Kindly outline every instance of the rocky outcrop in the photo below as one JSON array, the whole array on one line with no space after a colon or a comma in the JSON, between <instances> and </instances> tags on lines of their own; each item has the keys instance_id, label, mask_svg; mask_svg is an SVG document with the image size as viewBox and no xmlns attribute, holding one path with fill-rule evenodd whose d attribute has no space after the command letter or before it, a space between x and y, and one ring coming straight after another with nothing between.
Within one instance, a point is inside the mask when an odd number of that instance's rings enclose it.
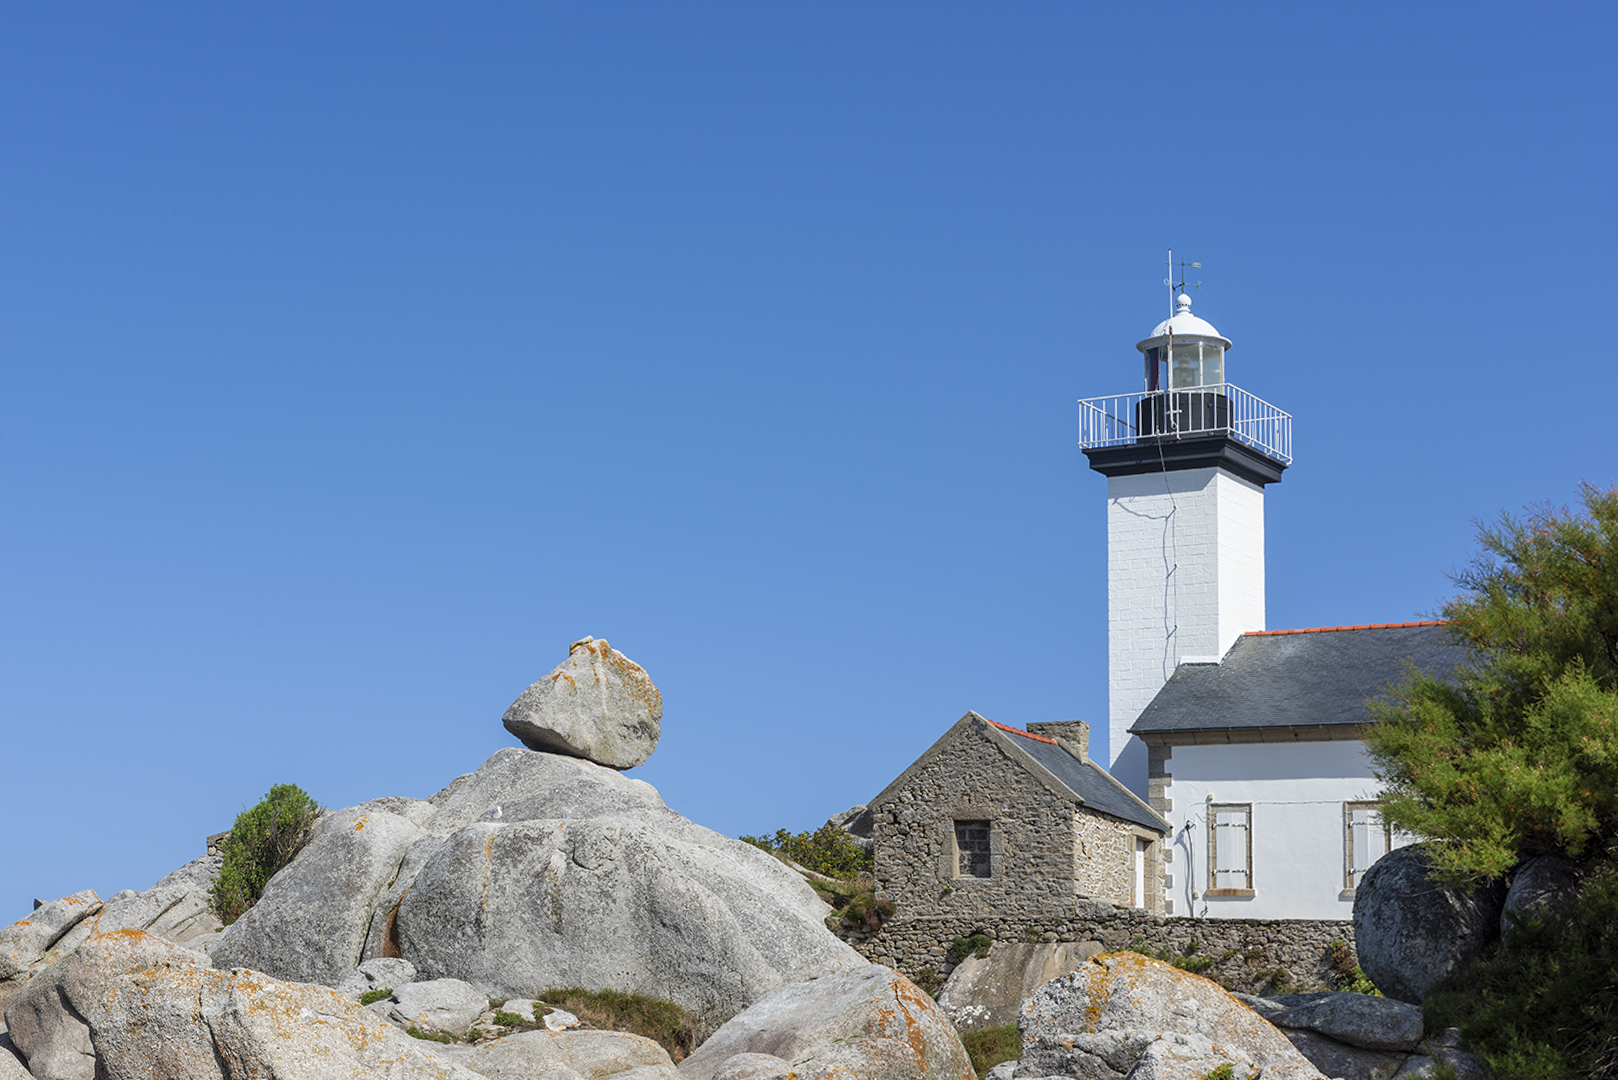
<instances>
[{"instance_id":1,"label":"rocky outcrop","mask_svg":"<svg viewBox=\"0 0 1618 1080\"><path fill-rule=\"evenodd\" d=\"M1353 909L1355 944L1362 969L1384 994L1418 1006L1435 985L1458 970L1498 935L1505 896L1504 883L1486 884L1470 890L1440 886L1429 879L1429 863L1423 845L1414 845L1389 852L1370 867L1356 890Z\"/></svg>"},{"instance_id":2,"label":"rocky outcrop","mask_svg":"<svg viewBox=\"0 0 1618 1080\"><path fill-rule=\"evenodd\" d=\"M1089 941L1039 944L995 942L984 959L971 954L956 965L938 996L938 1004L958 1030L972 1030L1015 1023L1023 1001L1050 980L1075 970L1087 959L1104 951L1100 943Z\"/></svg>"},{"instance_id":3,"label":"rocky outcrop","mask_svg":"<svg viewBox=\"0 0 1618 1080\"><path fill-rule=\"evenodd\" d=\"M463 1058L466 1066L489 1080L532 1080L536 1077L572 1080L564 1069L585 1080L605 1080L610 1077L625 1080L680 1080L680 1075L666 1050L654 1041L631 1033L608 1031L530 1031L509 1035L481 1046Z\"/></svg>"},{"instance_id":4,"label":"rocky outcrop","mask_svg":"<svg viewBox=\"0 0 1618 1080\"><path fill-rule=\"evenodd\" d=\"M1502 935L1512 930L1517 920L1535 913L1555 914L1567 908L1578 898L1581 882L1579 868L1566 858L1553 854L1546 854L1528 860L1514 872L1503 906L1500 925Z\"/></svg>"},{"instance_id":5,"label":"rocky outcrop","mask_svg":"<svg viewBox=\"0 0 1618 1080\"><path fill-rule=\"evenodd\" d=\"M620 770L643 764L657 747L662 713L662 697L643 669L603 641L587 637L571 645L569 658L546 676L528 687L502 718L506 728L531 749L583 758Z\"/></svg>"},{"instance_id":6,"label":"rocky outcrop","mask_svg":"<svg viewBox=\"0 0 1618 1080\"><path fill-rule=\"evenodd\" d=\"M703 1036L777 986L862 967L866 962L822 925L828 909L801 877L758 849L695 825L667 808L650 785L580 759L509 747L435 796L429 830L447 833L420 841L419 869L414 847L392 889L400 898L397 909L376 914L392 926L374 935L391 941L424 979L459 978L492 997L530 997L562 984L643 993L672 1000L692 1013Z\"/></svg>"},{"instance_id":7,"label":"rocky outcrop","mask_svg":"<svg viewBox=\"0 0 1618 1080\"><path fill-rule=\"evenodd\" d=\"M974 1080L974 1073L958 1035L929 996L897 972L873 964L859 971L778 988L726 1023L678 1067L685 1080L713 1080L738 1055L754 1055L733 1072L768 1072L768 1061L760 1062L755 1055L769 1055L790 1063L795 1080L839 1080L846 1077L879 1080Z\"/></svg>"},{"instance_id":8,"label":"rocky outcrop","mask_svg":"<svg viewBox=\"0 0 1618 1080\"><path fill-rule=\"evenodd\" d=\"M70 896L39 905L29 917L0 929L0 980L12 979L28 971L79 924L102 909L100 897L92 890L84 890Z\"/></svg>"},{"instance_id":9,"label":"rocky outcrop","mask_svg":"<svg viewBox=\"0 0 1618 1080\"><path fill-rule=\"evenodd\" d=\"M1019 1077L1065 1076L1089 1080L1200 1077L1228 1063L1238 1077L1261 1069L1265 1080L1320 1080L1321 1075L1278 1030L1216 984L1140 954L1125 952L1094 956L1073 972L1049 982L1023 1003L1019 1020L1025 1048L1014 1074Z\"/></svg>"},{"instance_id":10,"label":"rocky outcrop","mask_svg":"<svg viewBox=\"0 0 1618 1080\"><path fill-rule=\"evenodd\" d=\"M94 921L96 933L108 933L118 930L140 930L176 944L199 945L224 928L211 906L210 889L223 863L222 857L205 855L168 874L146 891L120 893L109 900Z\"/></svg>"},{"instance_id":11,"label":"rocky outcrop","mask_svg":"<svg viewBox=\"0 0 1618 1080\"><path fill-rule=\"evenodd\" d=\"M479 1080L474 1074L423 1049L424 1045L371 1015L354 1002L322 987L281 982L249 970L219 971L208 968L204 957L137 930L94 936L68 958L39 973L6 1011L6 1020L35 1080L89 1080L98 1075L121 1077L185 1077L190 1080L247 1076L274 1076L289 1080L334 1080L356 1076L384 1075L393 1080Z\"/></svg>"},{"instance_id":12,"label":"rocky outcrop","mask_svg":"<svg viewBox=\"0 0 1618 1080\"><path fill-rule=\"evenodd\" d=\"M416 825L398 814L350 809L323 815L310 840L292 863L271 878L260 900L225 931L210 951L217 968L247 967L291 981L336 985L358 965L376 907L412 844L424 835Z\"/></svg>"},{"instance_id":13,"label":"rocky outcrop","mask_svg":"<svg viewBox=\"0 0 1618 1080\"><path fill-rule=\"evenodd\" d=\"M844 831L865 854L870 855L874 854L874 817L866 804L859 804L839 814L835 814L828 818L826 825Z\"/></svg>"},{"instance_id":14,"label":"rocky outcrop","mask_svg":"<svg viewBox=\"0 0 1618 1080\"><path fill-rule=\"evenodd\" d=\"M1438 1036L1424 1037L1422 1011L1409 1004L1392 999L1345 992L1322 992L1268 997L1236 996L1281 1030L1299 1051L1325 1075L1342 1080L1385 1080L1397 1076L1417 1076L1435 1060L1457 1069L1461 1076L1482 1078L1480 1063L1458 1045L1458 1033L1453 1028Z\"/></svg>"}]
</instances>

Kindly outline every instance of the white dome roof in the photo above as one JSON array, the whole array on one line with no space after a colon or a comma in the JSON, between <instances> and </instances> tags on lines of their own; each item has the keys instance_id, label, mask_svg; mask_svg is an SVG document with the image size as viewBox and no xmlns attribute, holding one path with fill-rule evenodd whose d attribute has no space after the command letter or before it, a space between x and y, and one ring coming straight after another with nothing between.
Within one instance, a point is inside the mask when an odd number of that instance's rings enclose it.
<instances>
[{"instance_id":1,"label":"white dome roof","mask_svg":"<svg viewBox=\"0 0 1618 1080\"><path fill-rule=\"evenodd\" d=\"M1150 343L1171 333L1176 337L1196 337L1214 339L1222 343L1226 349L1231 348L1231 342L1222 336L1212 324L1190 313L1191 297L1181 293L1176 299L1176 313L1173 317L1158 324L1149 337L1138 344L1137 348L1144 351Z\"/></svg>"}]
</instances>

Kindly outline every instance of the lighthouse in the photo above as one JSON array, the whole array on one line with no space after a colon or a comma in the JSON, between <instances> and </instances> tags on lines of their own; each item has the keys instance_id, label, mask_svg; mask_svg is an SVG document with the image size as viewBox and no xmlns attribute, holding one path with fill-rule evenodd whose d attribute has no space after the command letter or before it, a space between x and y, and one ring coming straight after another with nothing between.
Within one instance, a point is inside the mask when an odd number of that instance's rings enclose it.
<instances>
[{"instance_id":1,"label":"lighthouse","mask_svg":"<svg viewBox=\"0 0 1618 1080\"><path fill-rule=\"evenodd\" d=\"M1145 800L1151 795L1147 746L1128 729L1182 662L1217 663L1244 632L1265 629L1264 492L1291 462L1291 416L1227 381L1226 357L1233 343L1207 321L1191 313L1192 300L1182 292L1173 298L1174 313L1136 345L1144 363L1140 391L1079 401L1080 443L1092 469L1107 477L1109 710L1108 759L1112 775Z\"/></svg>"}]
</instances>

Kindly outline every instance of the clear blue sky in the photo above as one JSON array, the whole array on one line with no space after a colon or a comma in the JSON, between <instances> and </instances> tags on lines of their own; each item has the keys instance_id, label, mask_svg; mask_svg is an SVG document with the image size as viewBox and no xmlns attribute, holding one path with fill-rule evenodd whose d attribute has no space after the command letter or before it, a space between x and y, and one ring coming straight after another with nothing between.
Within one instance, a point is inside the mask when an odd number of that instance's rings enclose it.
<instances>
[{"instance_id":1,"label":"clear blue sky","mask_svg":"<svg viewBox=\"0 0 1618 1080\"><path fill-rule=\"evenodd\" d=\"M1472 548L1472 520L1615 479L1613 351L1618 10L1611 5L679 4L344 4L7 7L0 27L0 922L24 916L32 897L150 885L276 782L297 782L330 807L394 793L425 796L507 744L501 712L585 633L607 638L648 669L666 697L663 743L641 774L680 812L729 834L806 827L877 792L968 708L1008 723L1106 716L1104 483L1075 447L1075 399L1138 386L1136 342L1165 314L1164 249L1204 262L1195 309L1233 339L1230 379L1295 414L1296 464L1267 496L1271 627L1405 620L1432 611Z\"/></svg>"}]
</instances>

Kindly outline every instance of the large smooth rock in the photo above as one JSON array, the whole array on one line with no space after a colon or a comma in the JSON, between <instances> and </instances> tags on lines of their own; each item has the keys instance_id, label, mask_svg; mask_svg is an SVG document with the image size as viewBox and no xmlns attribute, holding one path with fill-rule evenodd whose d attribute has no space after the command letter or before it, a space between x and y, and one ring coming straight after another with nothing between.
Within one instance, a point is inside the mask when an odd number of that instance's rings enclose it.
<instances>
[{"instance_id":1,"label":"large smooth rock","mask_svg":"<svg viewBox=\"0 0 1618 1080\"><path fill-rule=\"evenodd\" d=\"M88 889L39 906L26 918L0 929L0 980L13 979L44 958L47 952L84 919L99 912L103 906L99 897L93 890Z\"/></svg>"},{"instance_id":2,"label":"large smooth rock","mask_svg":"<svg viewBox=\"0 0 1618 1080\"><path fill-rule=\"evenodd\" d=\"M351 809L324 815L307 845L290 864L271 879L258 903L227 929L210 950L216 968L248 967L285 980L334 986L358 966L377 904L396 874L409 848L423 836L419 827L400 815Z\"/></svg>"},{"instance_id":3,"label":"large smooth rock","mask_svg":"<svg viewBox=\"0 0 1618 1080\"><path fill-rule=\"evenodd\" d=\"M969 955L954 968L938 997L938 1004L958 1030L972 1030L1015 1023L1023 1000L1052 979L1075 970L1084 960L1105 951L1097 941L1047 944L995 943L986 958Z\"/></svg>"},{"instance_id":4,"label":"large smooth rock","mask_svg":"<svg viewBox=\"0 0 1618 1080\"><path fill-rule=\"evenodd\" d=\"M610 1031L529 1031L509 1035L476 1048L463 1059L467 1067L489 1080L525 1080L566 1069L586 1080L603 1080L647 1069L641 1076L648 1080L660 1074L670 1080L680 1078L667 1051L655 1041L631 1033Z\"/></svg>"},{"instance_id":5,"label":"large smooth rock","mask_svg":"<svg viewBox=\"0 0 1618 1080\"><path fill-rule=\"evenodd\" d=\"M1025 1045L1016 1076L1062 1075L1089 1080L1110 1080L1131 1074L1153 1043L1169 1040L1143 1076L1166 1077L1217 1054L1220 1062L1263 1070L1264 1080L1319 1080L1321 1075L1278 1030L1215 983L1139 954L1124 952L1094 956L1075 971L1047 983L1023 1003L1019 1019Z\"/></svg>"},{"instance_id":6,"label":"large smooth rock","mask_svg":"<svg viewBox=\"0 0 1618 1080\"><path fill-rule=\"evenodd\" d=\"M1428 878L1429 865L1423 844L1390 851L1369 868L1356 891L1353 907L1355 947L1364 972L1384 994L1418 1006L1436 984L1457 971L1498 935L1506 889L1503 883L1487 884L1468 890L1439 886Z\"/></svg>"},{"instance_id":7,"label":"large smooth rock","mask_svg":"<svg viewBox=\"0 0 1618 1080\"><path fill-rule=\"evenodd\" d=\"M650 785L580 759L508 747L432 799L438 809L427 828L456 830L434 846L414 877L394 883L402 898L391 926L398 951L426 978L460 978L492 997L536 998L546 990L568 985L641 993L674 1001L692 1013L700 1038L776 987L866 966L863 958L825 929L822 920L829 910L805 881L766 853L693 824L667 808Z\"/></svg>"},{"instance_id":8,"label":"large smooth rock","mask_svg":"<svg viewBox=\"0 0 1618 1080\"><path fill-rule=\"evenodd\" d=\"M474 1074L427 1051L424 1046L335 992L315 986L282 982L250 970L220 971L208 968L204 957L138 931L122 931L93 937L72 956L36 976L30 984L29 1006L43 1022L36 1028L65 1027L62 1017L76 1018L93 1043L93 1057L81 1053L77 1071L42 1073L34 1052L11 1026L37 1080L63 1080L97 1076L206 1080L270 1075L285 1080L335 1080L360 1076L385 1076L392 1080L480 1080ZM18 1012L17 1001L7 1011L8 1025Z\"/></svg>"},{"instance_id":9,"label":"large smooth rock","mask_svg":"<svg viewBox=\"0 0 1618 1080\"><path fill-rule=\"evenodd\" d=\"M1580 891L1581 877L1577 866L1561 856L1547 854L1528 860L1514 873L1501 913L1501 933L1505 934L1514 928L1515 920L1539 912L1553 915L1567 908L1577 900Z\"/></svg>"},{"instance_id":10,"label":"large smooth rock","mask_svg":"<svg viewBox=\"0 0 1618 1080\"><path fill-rule=\"evenodd\" d=\"M1423 1039L1424 1022L1420 1009L1399 1000L1362 994L1341 992L1310 995L1311 1000L1288 1007L1266 1018L1277 1027L1309 1030L1355 1047L1373 1050L1410 1052L1416 1049Z\"/></svg>"},{"instance_id":11,"label":"large smooth rock","mask_svg":"<svg viewBox=\"0 0 1618 1080\"><path fill-rule=\"evenodd\" d=\"M463 981L452 979L437 979L420 982L410 982L394 990L393 998L396 1003L390 1013L400 1024L415 1025L432 1030L464 1033L488 1006L488 998Z\"/></svg>"},{"instance_id":12,"label":"large smooth rock","mask_svg":"<svg viewBox=\"0 0 1618 1080\"><path fill-rule=\"evenodd\" d=\"M35 1080L90 1080L97 1075L97 1051L93 1043L92 1025L100 1020L108 987L118 976L133 970L202 966L206 963L198 954L139 931L127 930L92 937L67 957L41 970L8 1005L4 1018L12 1039L27 1061Z\"/></svg>"},{"instance_id":13,"label":"large smooth rock","mask_svg":"<svg viewBox=\"0 0 1618 1080\"><path fill-rule=\"evenodd\" d=\"M503 716L504 726L530 749L584 758L619 770L643 764L657 747L662 713L661 695L643 669L603 641L587 637L571 645L569 659L524 691Z\"/></svg>"},{"instance_id":14,"label":"large smooth rock","mask_svg":"<svg viewBox=\"0 0 1618 1080\"><path fill-rule=\"evenodd\" d=\"M738 1054L768 1054L790 1062L796 1080L830 1080L847 1077L876 1080L976 1080L970 1062L958 1035L932 999L904 977L885 967L870 965L857 971L778 988L729 1021L678 1066L684 1080L710 1080Z\"/></svg>"}]
</instances>

